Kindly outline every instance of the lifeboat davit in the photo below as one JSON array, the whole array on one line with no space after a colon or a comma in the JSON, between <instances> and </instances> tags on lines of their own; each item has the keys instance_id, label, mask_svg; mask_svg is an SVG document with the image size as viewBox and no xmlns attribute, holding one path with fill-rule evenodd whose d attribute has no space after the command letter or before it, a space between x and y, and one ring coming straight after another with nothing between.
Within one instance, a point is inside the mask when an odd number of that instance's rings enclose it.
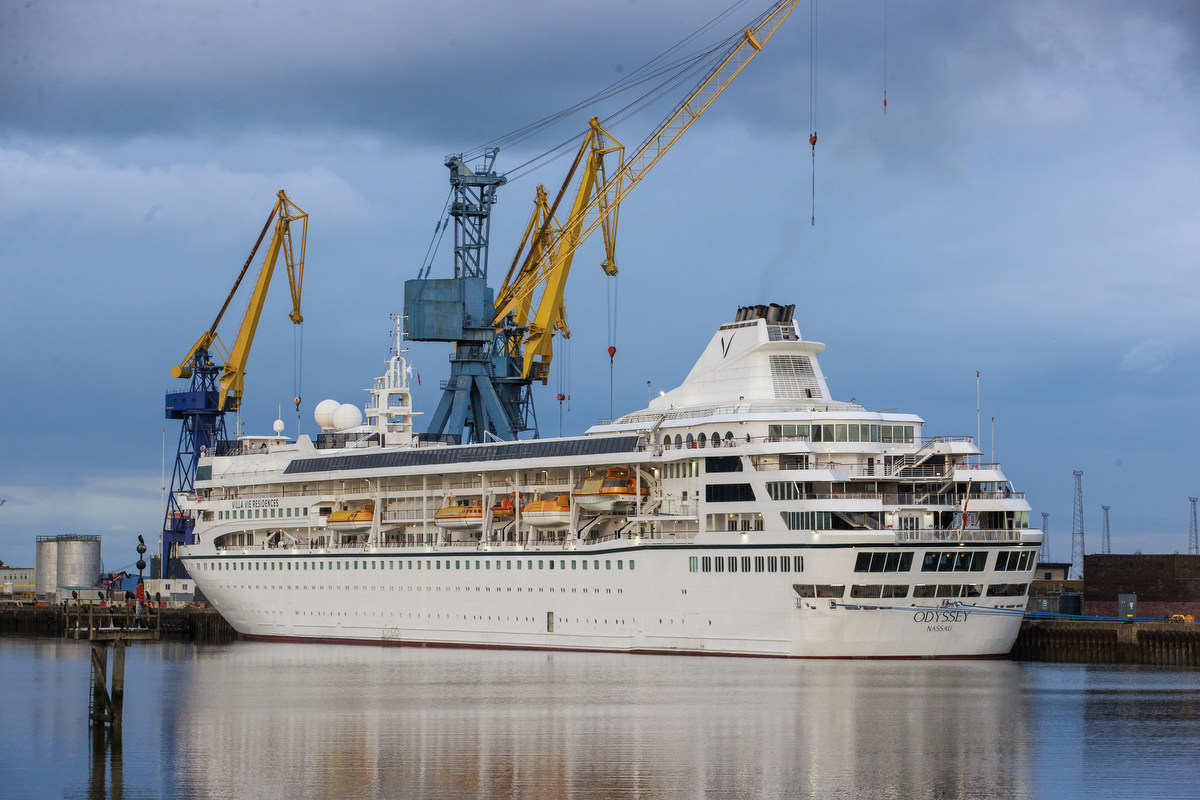
<instances>
[{"instance_id":1,"label":"lifeboat davit","mask_svg":"<svg viewBox=\"0 0 1200 800\"><path fill-rule=\"evenodd\" d=\"M332 530L342 532L359 532L369 530L373 521L373 504L368 504L365 508L357 509L341 509L330 513L327 518L327 526Z\"/></svg>"},{"instance_id":2,"label":"lifeboat davit","mask_svg":"<svg viewBox=\"0 0 1200 800\"><path fill-rule=\"evenodd\" d=\"M483 524L483 503L478 500L462 500L440 508L435 514L435 525L445 530L456 531L481 531ZM491 506L493 520L513 519L515 511L512 499L504 496L496 505Z\"/></svg>"},{"instance_id":3,"label":"lifeboat davit","mask_svg":"<svg viewBox=\"0 0 1200 800\"><path fill-rule=\"evenodd\" d=\"M560 529L569 527L571 519L570 508L570 498L565 494L560 494L547 498L539 498L528 503L521 508L521 520L533 527L543 529Z\"/></svg>"},{"instance_id":4,"label":"lifeboat davit","mask_svg":"<svg viewBox=\"0 0 1200 800\"><path fill-rule=\"evenodd\" d=\"M637 499L637 481L631 470L626 467L612 467L592 472L584 479L576 482L572 495L579 506L590 511L601 512L609 512L633 505ZM642 485L641 494L643 501L649 495L648 487Z\"/></svg>"}]
</instances>

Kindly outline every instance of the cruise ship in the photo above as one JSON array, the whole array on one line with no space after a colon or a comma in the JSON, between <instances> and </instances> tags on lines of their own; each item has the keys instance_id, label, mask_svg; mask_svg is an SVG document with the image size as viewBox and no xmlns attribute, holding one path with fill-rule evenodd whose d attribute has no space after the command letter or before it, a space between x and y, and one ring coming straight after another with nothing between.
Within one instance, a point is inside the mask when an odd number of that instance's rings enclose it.
<instances>
[{"instance_id":1,"label":"cruise ship","mask_svg":"<svg viewBox=\"0 0 1200 800\"><path fill-rule=\"evenodd\" d=\"M460 445L426 441L417 431L399 329L385 374L374 381L364 419L356 407L325 401L315 411L322 434L287 439L277 421L275 437L242 437L235 452L201 456L193 494L180 500L195 529L180 554L202 593L244 638L407 645L808 658L951 658L1004 656L1017 635L1042 534L1029 526L1030 506L997 464L984 463L973 437L929 435L920 416L833 400L818 360L826 346L803 338L791 305L744 306L718 329L681 385L652 399L646 408L592 427L580 436Z\"/></svg>"}]
</instances>

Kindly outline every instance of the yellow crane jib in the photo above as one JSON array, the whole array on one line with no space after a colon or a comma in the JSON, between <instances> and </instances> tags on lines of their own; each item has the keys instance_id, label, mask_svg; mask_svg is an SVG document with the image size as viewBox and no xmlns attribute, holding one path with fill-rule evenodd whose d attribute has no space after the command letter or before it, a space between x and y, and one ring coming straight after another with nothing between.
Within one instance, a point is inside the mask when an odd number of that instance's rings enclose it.
<instances>
[{"instance_id":1,"label":"yellow crane jib","mask_svg":"<svg viewBox=\"0 0 1200 800\"><path fill-rule=\"evenodd\" d=\"M236 337L221 371L218 409L235 410L239 407L244 385L245 367L279 253L284 252L292 301L289 317L295 325L302 323L301 302L308 215L279 190L275 204L247 259L209 330L203 333L181 363L171 368L172 375L177 378L191 378L194 358L198 352L209 349L219 342L216 331L274 219L275 229ZM292 223L299 221L300 225L298 248L292 231Z\"/></svg>"},{"instance_id":2,"label":"yellow crane jib","mask_svg":"<svg viewBox=\"0 0 1200 800\"><path fill-rule=\"evenodd\" d=\"M546 381L555 326L566 332L562 290L574 251L600 226L605 236L606 258L602 266L609 276L617 273L613 253L620 202L759 52L794 9L800 0L782 0L753 27L746 28L726 56L627 160L623 158L624 148L592 118L588 134L554 203L547 209L537 206L521 246L496 301L494 324L500 326L510 312L518 320L528 317L535 291L544 286L536 313L529 319L524 348L524 377ZM554 215L577 168L587 155L588 160L568 222L559 226ZM620 150L620 164L610 177L604 173L603 154ZM528 235L536 226L538 233L530 243ZM521 259L526 242L531 244L528 253Z\"/></svg>"},{"instance_id":3,"label":"yellow crane jib","mask_svg":"<svg viewBox=\"0 0 1200 800\"><path fill-rule=\"evenodd\" d=\"M527 328L523 345L523 377L547 382L552 354L553 337L556 332L569 337L564 304L564 291L586 211L595 202L597 193L608 181L606 157L616 153L618 174L624 162L624 145L604 129L594 116L574 161L552 204L548 204L544 186L538 186L534 211L495 304L497 326L510 312L517 324ZM601 265L607 274L616 275L615 251L618 209L602 201L600 207L605 245L605 258ZM572 207L565 225L559 223L556 213L582 164L583 166ZM540 286L542 291L535 311L530 315L534 294Z\"/></svg>"}]
</instances>

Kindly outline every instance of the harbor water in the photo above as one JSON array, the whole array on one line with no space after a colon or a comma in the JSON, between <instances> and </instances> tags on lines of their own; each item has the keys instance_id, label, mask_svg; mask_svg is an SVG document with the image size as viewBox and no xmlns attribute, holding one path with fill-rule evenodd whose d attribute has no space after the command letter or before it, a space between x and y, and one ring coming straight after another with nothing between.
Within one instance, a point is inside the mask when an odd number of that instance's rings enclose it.
<instances>
[{"instance_id":1,"label":"harbor water","mask_svg":"<svg viewBox=\"0 0 1200 800\"><path fill-rule=\"evenodd\" d=\"M88 726L89 650L87 643L42 638L0 637L0 716L6 741L0 751L0 785L11 798L672 798L1194 798L1200 796L1200 671L1179 668L1017 663L1008 661L799 661L250 643L203 645L169 642L133 646L127 651L125 719L120 736L91 734Z\"/></svg>"}]
</instances>

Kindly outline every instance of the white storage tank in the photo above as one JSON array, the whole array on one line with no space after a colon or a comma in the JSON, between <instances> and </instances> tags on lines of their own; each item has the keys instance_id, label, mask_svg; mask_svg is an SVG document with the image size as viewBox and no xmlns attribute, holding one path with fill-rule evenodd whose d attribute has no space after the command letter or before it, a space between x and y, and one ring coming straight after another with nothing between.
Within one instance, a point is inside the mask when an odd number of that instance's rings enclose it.
<instances>
[{"instance_id":1,"label":"white storage tank","mask_svg":"<svg viewBox=\"0 0 1200 800\"><path fill-rule=\"evenodd\" d=\"M57 566L58 542L57 537L39 536L36 543L36 568L35 591L39 599L55 593L57 586Z\"/></svg>"},{"instance_id":2,"label":"white storage tank","mask_svg":"<svg viewBox=\"0 0 1200 800\"><path fill-rule=\"evenodd\" d=\"M96 535L67 534L58 537L57 563L57 583L55 589L60 586L83 587L91 587L96 585L102 572L101 549L100 537Z\"/></svg>"}]
</instances>

